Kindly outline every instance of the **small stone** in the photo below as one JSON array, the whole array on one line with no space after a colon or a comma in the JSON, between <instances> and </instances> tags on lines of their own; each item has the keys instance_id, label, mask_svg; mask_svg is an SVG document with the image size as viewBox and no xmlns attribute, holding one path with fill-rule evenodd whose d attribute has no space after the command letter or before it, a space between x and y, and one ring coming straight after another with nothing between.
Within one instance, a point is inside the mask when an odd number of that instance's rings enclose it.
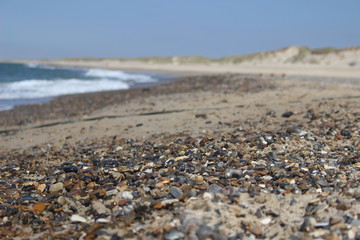
<instances>
[{"instance_id":1,"label":"small stone","mask_svg":"<svg viewBox=\"0 0 360 240\"><path fill-rule=\"evenodd\" d=\"M71 222L74 223L86 223L87 221L85 218L79 215L75 214L76 215L72 215L70 219Z\"/></svg>"},{"instance_id":2,"label":"small stone","mask_svg":"<svg viewBox=\"0 0 360 240\"><path fill-rule=\"evenodd\" d=\"M336 208L339 210L343 210L343 211L347 210L351 208L351 205L348 203L344 201L338 200L338 203Z\"/></svg>"},{"instance_id":3,"label":"small stone","mask_svg":"<svg viewBox=\"0 0 360 240\"><path fill-rule=\"evenodd\" d=\"M314 227L319 228L326 228L330 225L329 224L328 222L317 222L314 226Z\"/></svg>"},{"instance_id":4,"label":"small stone","mask_svg":"<svg viewBox=\"0 0 360 240\"><path fill-rule=\"evenodd\" d=\"M230 168L231 169L226 169L225 173L225 177L228 178L239 178L243 176L243 174L241 170L234 169Z\"/></svg>"},{"instance_id":5,"label":"small stone","mask_svg":"<svg viewBox=\"0 0 360 240\"><path fill-rule=\"evenodd\" d=\"M145 192L150 192L152 190L147 186L143 186L144 193Z\"/></svg>"},{"instance_id":6,"label":"small stone","mask_svg":"<svg viewBox=\"0 0 360 240\"><path fill-rule=\"evenodd\" d=\"M210 226L204 225L202 226L201 226L199 230L198 230L196 234L199 238L200 239L213 239L213 234L214 236L213 230Z\"/></svg>"},{"instance_id":7,"label":"small stone","mask_svg":"<svg viewBox=\"0 0 360 240\"><path fill-rule=\"evenodd\" d=\"M62 189L63 191L64 185L62 182L57 182L59 183L53 184L54 185L50 186L49 191L52 195L53 194L60 192Z\"/></svg>"},{"instance_id":8,"label":"small stone","mask_svg":"<svg viewBox=\"0 0 360 240\"><path fill-rule=\"evenodd\" d=\"M207 114L195 114L195 115L196 118L200 118L207 119Z\"/></svg>"},{"instance_id":9,"label":"small stone","mask_svg":"<svg viewBox=\"0 0 360 240\"><path fill-rule=\"evenodd\" d=\"M66 202L66 200L64 196L60 196L57 200L57 201L60 205L64 205Z\"/></svg>"},{"instance_id":10,"label":"small stone","mask_svg":"<svg viewBox=\"0 0 360 240\"><path fill-rule=\"evenodd\" d=\"M101 201L97 200L95 201L93 201L92 203L92 207L98 214L107 213L111 211L107 208L106 207Z\"/></svg>"},{"instance_id":11,"label":"small stone","mask_svg":"<svg viewBox=\"0 0 360 240\"><path fill-rule=\"evenodd\" d=\"M265 218L261 220L261 224L266 225L270 223L272 219L273 218L268 217L266 218Z\"/></svg>"},{"instance_id":12,"label":"small stone","mask_svg":"<svg viewBox=\"0 0 360 240\"><path fill-rule=\"evenodd\" d=\"M69 166L64 166L63 169L66 173L75 172L75 173L78 172L78 167L73 165L67 165Z\"/></svg>"},{"instance_id":13,"label":"small stone","mask_svg":"<svg viewBox=\"0 0 360 240\"><path fill-rule=\"evenodd\" d=\"M312 230L313 230L315 223L316 225L316 220L312 217L305 217L303 222L301 226L300 227L300 231L309 232Z\"/></svg>"},{"instance_id":14,"label":"small stone","mask_svg":"<svg viewBox=\"0 0 360 240\"><path fill-rule=\"evenodd\" d=\"M180 161L188 158L188 156L181 156L174 158L174 161Z\"/></svg>"},{"instance_id":15,"label":"small stone","mask_svg":"<svg viewBox=\"0 0 360 240\"><path fill-rule=\"evenodd\" d=\"M262 204L263 204L268 200L266 196L263 194L259 194L261 195L256 196L254 200L255 200L255 202Z\"/></svg>"},{"instance_id":16,"label":"small stone","mask_svg":"<svg viewBox=\"0 0 360 240\"><path fill-rule=\"evenodd\" d=\"M174 230L170 232L165 234L164 237L167 240L179 240L184 238L185 237L183 233L178 231L176 231Z\"/></svg>"},{"instance_id":17,"label":"small stone","mask_svg":"<svg viewBox=\"0 0 360 240\"><path fill-rule=\"evenodd\" d=\"M316 179L316 183L322 187L327 187L331 185L325 180L323 179L318 179L317 181Z\"/></svg>"},{"instance_id":18,"label":"small stone","mask_svg":"<svg viewBox=\"0 0 360 240\"><path fill-rule=\"evenodd\" d=\"M98 218L97 220L96 218L96 223L108 223L111 221L105 218Z\"/></svg>"},{"instance_id":19,"label":"small stone","mask_svg":"<svg viewBox=\"0 0 360 240\"><path fill-rule=\"evenodd\" d=\"M295 134L299 135L303 132L303 128L300 126L292 126L286 129L286 133L291 134Z\"/></svg>"},{"instance_id":20,"label":"small stone","mask_svg":"<svg viewBox=\"0 0 360 240\"><path fill-rule=\"evenodd\" d=\"M326 235L328 232L328 230L322 229L316 229L318 230L313 230L315 231L311 232L311 236L315 239L318 239L322 236Z\"/></svg>"},{"instance_id":21,"label":"small stone","mask_svg":"<svg viewBox=\"0 0 360 240\"><path fill-rule=\"evenodd\" d=\"M153 205L153 208L156 209L162 209L170 205L174 205L172 204L176 203L180 201L177 199L164 199L164 200L157 202Z\"/></svg>"},{"instance_id":22,"label":"small stone","mask_svg":"<svg viewBox=\"0 0 360 240\"><path fill-rule=\"evenodd\" d=\"M124 149L122 148L124 147L119 146L118 145L115 149L116 152L118 152Z\"/></svg>"},{"instance_id":23,"label":"small stone","mask_svg":"<svg viewBox=\"0 0 360 240\"><path fill-rule=\"evenodd\" d=\"M183 195L183 191L179 188L175 187L171 187L170 190L170 194L175 198L180 199Z\"/></svg>"},{"instance_id":24,"label":"small stone","mask_svg":"<svg viewBox=\"0 0 360 240\"><path fill-rule=\"evenodd\" d=\"M269 116L275 117L276 116L276 112L273 110L268 110L270 111L266 112L266 115Z\"/></svg>"},{"instance_id":25,"label":"small stone","mask_svg":"<svg viewBox=\"0 0 360 240\"><path fill-rule=\"evenodd\" d=\"M258 218L262 218L263 216L262 208L261 207L257 209L254 215Z\"/></svg>"},{"instance_id":26,"label":"small stone","mask_svg":"<svg viewBox=\"0 0 360 240\"><path fill-rule=\"evenodd\" d=\"M269 180L273 179L273 177L268 175L267 176L263 176L262 178L267 181L271 181Z\"/></svg>"},{"instance_id":27,"label":"small stone","mask_svg":"<svg viewBox=\"0 0 360 240\"><path fill-rule=\"evenodd\" d=\"M119 192L118 191L117 189L111 189L113 190L106 191L106 196L110 196L115 195Z\"/></svg>"},{"instance_id":28,"label":"small stone","mask_svg":"<svg viewBox=\"0 0 360 240\"><path fill-rule=\"evenodd\" d=\"M47 208L46 207L45 203L41 202L41 203L34 204L33 207L32 207L34 211L42 212L43 211Z\"/></svg>"},{"instance_id":29,"label":"small stone","mask_svg":"<svg viewBox=\"0 0 360 240\"><path fill-rule=\"evenodd\" d=\"M45 190L46 186L46 184L39 184L39 187L38 185L37 190L40 190L38 191L43 192Z\"/></svg>"},{"instance_id":30,"label":"small stone","mask_svg":"<svg viewBox=\"0 0 360 240\"><path fill-rule=\"evenodd\" d=\"M204 209L208 208L209 206L208 201L201 199L194 201L192 208L195 210Z\"/></svg>"},{"instance_id":31,"label":"small stone","mask_svg":"<svg viewBox=\"0 0 360 240\"><path fill-rule=\"evenodd\" d=\"M128 191L124 191L121 196L122 196L123 199L132 200L133 198L133 197L132 193Z\"/></svg>"},{"instance_id":32,"label":"small stone","mask_svg":"<svg viewBox=\"0 0 360 240\"><path fill-rule=\"evenodd\" d=\"M351 223L351 225L355 227L360 229L360 220L353 220Z\"/></svg>"},{"instance_id":33,"label":"small stone","mask_svg":"<svg viewBox=\"0 0 360 240\"><path fill-rule=\"evenodd\" d=\"M343 217L339 215L334 215L330 217L330 221L329 222L331 226L341 223L345 222L344 221Z\"/></svg>"},{"instance_id":34,"label":"small stone","mask_svg":"<svg viewBox=\"0 0 360 240\"><path fill-rule=\"evenodd\" d=\"M221 193L225 190L223 188L218 185L214 183L214 184L209 185L208 189L207 190L208 192L213 193Z\"/></svg>"},{"instance_id":35,"label":"small stone","mask_svg":"<svg viewBox=\"0 0 360 240\"><path fill-rule=\"evenodd\" d=\"M288 118L294 114L292 111L287 111L289 112L285 112L281 115L283 116L281 117Z\"/></svg>"},{"instance_id":36,"label":"small stone","mask_svg":"<svg viewBox=\"0 0 360 240\"><path fill-rule=\"evenodd\" d=\"M256 237L260 237L264 236L264 233L261 227L257 225L254 225L251 230L251 231Z\"/></svg>"},{"instance_id":37,"label":"small stone","mask_svg":"<svg viewBox=\"0 0 360 240\"><path fill-rule=\"evenodd\" d=\"M340 134L345 137L349 139L353 137L352 136L350 132L351 131L345 130L341 130Z\"/></svg>"}]
</instances>

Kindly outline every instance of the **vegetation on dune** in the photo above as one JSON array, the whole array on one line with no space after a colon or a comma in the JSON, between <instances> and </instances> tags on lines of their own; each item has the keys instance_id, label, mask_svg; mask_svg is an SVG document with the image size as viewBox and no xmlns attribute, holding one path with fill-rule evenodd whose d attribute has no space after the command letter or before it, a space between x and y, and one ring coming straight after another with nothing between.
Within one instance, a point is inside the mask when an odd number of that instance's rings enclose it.
<instances>
[{"instance_id":1,"label":"vegetation on dune","mask_svg":"<svg viewBox=\"0 0 360 240\"><path fill-rule=\"evenodd\" d=\"M330 47L325 48L313 49L311 51L312 54L319 55L327 54L332 53L337 53L341 51L343 49L338 49Z\"/></svg>"},{"instance_id":2,"label":"vegetation on dune","mask_svg":"<svg viewBox=\"0 0 360 240\"><path fill-rule=\"evenodd\" d=\"M311 49L308 48L308 47L300 46L302 47L298 47L298 53L292 57L289 61L291 63L297 63L303 61L305 57L309 55L311 53Z\"/></svg>"},{"instance_id":3,"label":"vegetation on dune","mask_svg":"<svg viewBox=\"0 0 360 240\"><path fill-rule=\"evenodd\" d=\"M226 57L218 59L214 59L215 62L222 63L235 63L233 64L241 63L247 61L251 61L257 59L262 59L270 55L272 53L270 52L260 52L262 53L257 53L245 55L234 56Z\"/></svg>"},{"instance_id":4,"label":"vegetation on dune","mask_svg":"<svg viewBox=\"0 0 360 240\"><path fill-rule=\"evenodd\" d=\"M166 57L150 57L128 58L92 58L88 57L74 58L65 58L60 60L69 61L112 61L127 62L131 61L148 63L169 64L206 64L219 63L221 64L226 63L237 64L245 62L249 62L259 60L264 60L268 58L275 57L279 54L286 52L292 48L297 50L297 52L284 61L287 63L294 63L303 62L307 57L312 55L317 56L326 55L332 53L339 53L343 51L360 50L360 46L340 49L329 47L325 48L313 49L303 46L296 46L294 47L288 47L277 50L243 55L232 56L220 58L210 58L199 56L188 56ZM310 63L314 64L318 61L310 57Z\"/></svg>"}]
</instances>

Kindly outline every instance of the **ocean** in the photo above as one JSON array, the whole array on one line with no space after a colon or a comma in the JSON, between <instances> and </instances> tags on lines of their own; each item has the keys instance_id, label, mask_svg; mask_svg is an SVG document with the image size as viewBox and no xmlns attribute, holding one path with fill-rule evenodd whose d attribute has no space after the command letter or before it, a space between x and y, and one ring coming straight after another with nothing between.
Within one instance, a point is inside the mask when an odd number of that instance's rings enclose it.
<instances>
[{"instance_id":1,"label":"ocean","mask_svg":"<svg viewBox=\"0 0 360 240\"><path fill-rule=\"evenodd\" d=\"M165 81L171 76L148 74L137 74L120 71L101 69L86 69L67 67L58 67L36 64L0 63L0 111L10 109L17 105L33 104L38 103L47 102L55 97L65 95L114 90L127 89L137 87L157 85Z\"/></svg>"}]
</instances>

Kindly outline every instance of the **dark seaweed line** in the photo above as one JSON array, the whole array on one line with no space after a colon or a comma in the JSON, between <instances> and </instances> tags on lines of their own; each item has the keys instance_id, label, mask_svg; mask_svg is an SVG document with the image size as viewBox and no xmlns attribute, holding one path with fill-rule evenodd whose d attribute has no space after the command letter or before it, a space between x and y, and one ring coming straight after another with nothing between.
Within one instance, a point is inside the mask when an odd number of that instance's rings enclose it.
<instances>
[{"instance_id":1,"label":"dark seaweed line","mask_svg":"<svg viewBox=\"0 0 360 240\"><path fill-rule=\"evenodd\" d=\"M203 111L214 110L218 110L226 108L230 108L228 107L224 107L220 108L201 108L183 109L179 109L164 111L159 111L143 113L139 114L121 115L109 115L91 118L89 118L78 120L62 121L45 124L43 124L31 127L26 128L12 129L4 130L0 131L0 134L7 134L14 133L25 130L35 129L49 127L60 125L64 125L83 121L83 122L100 120L108 118L110 119L121 118L131 117L156 115L167 114L183 112L192 111ZM244 107L242 106L234 106L237 107Z\"/></svg>"}]
</instances>

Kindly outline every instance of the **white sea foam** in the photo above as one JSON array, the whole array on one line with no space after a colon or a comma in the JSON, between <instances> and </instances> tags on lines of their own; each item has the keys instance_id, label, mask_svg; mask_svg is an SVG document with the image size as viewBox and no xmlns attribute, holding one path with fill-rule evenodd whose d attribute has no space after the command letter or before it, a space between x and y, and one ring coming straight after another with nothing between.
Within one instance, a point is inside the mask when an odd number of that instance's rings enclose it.
<instances>
[{"instance_id":1,"label":"white sea foam","mask_svg":"<svg viewBox=\"0 0 360 240\"><path fill-rule=\"evenodd\" d=\"M27 67L32 68L36 68L40 65L38 64L32 63L29 63L25 64Z\"/></svg>"},{"instance_id":2,"label":"white sea foam","mask_svg":"<svg viewBox=\"0 0 360 240\"><path fill-rule=\"evenodd\" d=\"M118 79L126 81L134 81L140 83L153 82L157 80L155 79L150 76L139 74L129 74L121 71L117 71L101 69L89 69L85 74L85 76L92 77L98 77L105 78Z\"/></svg>"},{"instance_id":3,"label":"white sea foam","mask_svg":"<svg viewBox=\"0 0 360 240\"><path fill-rule=\"evenodd\" d=\"M84 80L76 79L43 80L36 80L34 79L8 83L4 83L0 84L0 99L22 99L41 98L58 96L62 95L92 92L112 90L125 89L129 89L129 85L125 82L117 80L109 79Z\"/></svg>"},{"instance_id":4,"label":"white sea foam","mask_svg":"<svg viewBox=\"0 0 360 240\"><path fill-rule=\"evenodd\" d=\"M24 65L28 66L26 67L33 68L39 68L51 70L58 69L54 66L45 65L33 63L28 63Z\"/></svg>"},{"instance_id":5,"label":"white sea foam","mask_svg":"<svg viewBox=\"0 0 360 240\"><path fill-rule=\"evenodd\" d=\"M46 69L54 70L52 69L74 70L74 76L69 79L63 79L55 70L53 75L48 79L31 79L31 72L28 80L20 80L12 82L5 82L0 80L0 111L10 109L16 105L30 104L48 101L53 97L63 95L114 90L127 89L134 84L139 83L145 83L156 82L157 79L141 74L134 74L111 70L99 69L84 69L68 67L55 67L46 65L29 63L25 66L29 68Z\"/></svg>"}]
</instances>

